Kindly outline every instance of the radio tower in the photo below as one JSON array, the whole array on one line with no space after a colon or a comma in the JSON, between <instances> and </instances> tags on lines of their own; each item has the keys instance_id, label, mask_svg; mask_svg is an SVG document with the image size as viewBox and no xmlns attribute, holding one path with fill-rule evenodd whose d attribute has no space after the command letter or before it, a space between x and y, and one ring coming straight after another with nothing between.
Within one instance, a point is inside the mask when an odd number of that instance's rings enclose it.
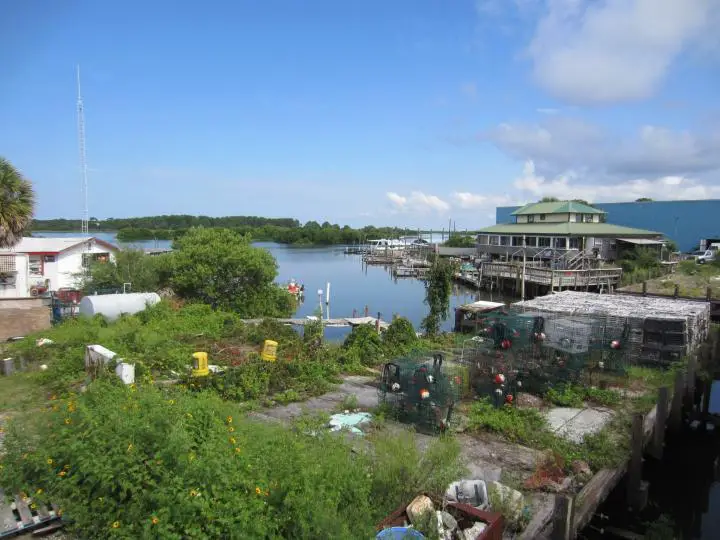
<instances>
[{"instance_id":1,"label":"radio tower","mask_svg":"<svg viewBox=\"0 0 720 540\"><path fill-rule=\"evenodd\" d=\"M77 69L77 112L78 132L79 154L82 186L81 191L83 202L83 209L81 227L83 236L89 236L88 186L86 157L85 138L84 109L81 92L80 77L80 68L78 64Z\"/></svg>"}]
</instances>

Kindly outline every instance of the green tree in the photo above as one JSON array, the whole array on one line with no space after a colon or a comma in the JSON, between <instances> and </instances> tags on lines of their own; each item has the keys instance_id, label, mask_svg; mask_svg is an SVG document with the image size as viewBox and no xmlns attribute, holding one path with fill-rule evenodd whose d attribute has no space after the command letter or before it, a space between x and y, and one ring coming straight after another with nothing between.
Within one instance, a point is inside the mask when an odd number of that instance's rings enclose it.
<instances>
[{"instance_id":1,"label":"green tree","mask_svg":"<svg viewBox=\"0 0 720 540\"><path fill-rule=\"evenodd\" d=\"M34 211L35 196L31 183L5 158L0 157L0 248L9 248L14 246L20 241L24 232L30 228Z\"/></svg>"},{"instance_id":2,"label":"green tree","mask_svg":"<svg viewBox=\"0 0 720 540\"><path fill-rule=\"evenodd\" d=\"M382 341L376 330L375 325L371 324L362 324L354 327L343 343L343 349L347 355L365 365L376 365L382 362Z\"/></svg>"},{"instance_id":3,"label":"green tree","mask_svg":"<svg viewBox=\"0 0 720 540\"><path fill-rule=\"evenodd\" d=\"M643 197L641 198L637 198L635 202L653 202L653 198Z\"/></svg>"},{"instance_id":4,"label":"green tree","mask_svg":"<svg viewBox=\"0 0 720 540\"><path fill-rule=\"evenodd\" d=\"M194 228L175 242L170 262L170 284L175 292L183 298L205 302L217 308L233 310L243 317L268 317L288 316L293 311L294 301L288 293L275 285L274 281L277 276L277 262L267 250L251 246L250 237L240 235L228 229L216 229Z\"/></svg>"},{"instance_id":5,"label":"green tree","mask_svg":"<svg viewBox=\"0 0 720 540\"><path fill-rule=\"evenodd\" d=\"M163 270L169 259L169 255L149 256L139 250L128 249L119 251L116 255L114 261L101 263L97 262L92 265L89 279L82 283L82 289L88 292L96 290L121 289L125 283L130 283L132 292L150 292L158 290L161 285Z\"/></svg>"},{"instance_id":6,"label":"green tree","mask_svg":"<svg viewBox=\"0 0 720 540\"><path fill-rule=\"evenodd\" d=\"M432 336L437 335L440 330L441 323L447 319L449 312L449 303L452 287L452 280L455 269L453 264L447 260L437 257L431 266L426 284L426 291L425 302L429 307L429 313L423 320L421 325L427 335Z\"/></svg>"},{"instance_id":7,"label":"green tree","mask_svg":"<svg viewBox=\"0 0 720 540\"><path fill-rule=\"evenodd\" d=\"M550 202L560 202L560 199L556 198L558 197L547 196L542 198L537 202L545 203Z\"/></svg>"}]
</instances>

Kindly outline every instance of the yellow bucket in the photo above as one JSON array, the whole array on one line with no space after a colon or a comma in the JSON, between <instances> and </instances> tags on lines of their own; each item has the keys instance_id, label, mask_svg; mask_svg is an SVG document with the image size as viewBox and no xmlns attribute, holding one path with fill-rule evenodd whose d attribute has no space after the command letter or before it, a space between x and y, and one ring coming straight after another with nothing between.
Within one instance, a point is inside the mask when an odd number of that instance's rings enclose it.
<instances>
[{"instance_id":1,"label":"yellow bucket","mask_svg":"<svg viewBox=\"0 0 720 540\"><path fill-rule=\"evenodd\" d=\"M192 355L194 360L193 365L192 376L197 377L203 377L209 375L208 361L208 354L205 352L196 352Z\"/></svg>"},{"instance_id":2,"label":"yellow bucket","mask_svg":"<svg viewBox=\"0 0 720 540\"><path fill-rule=\"evenodd\" d=\"M265 340L264 343L263 349L261 353L261 358L266 361L272 362L276 361L277 355L277 350L278 342L271 340Z\"/></svg>"}]
</instances>

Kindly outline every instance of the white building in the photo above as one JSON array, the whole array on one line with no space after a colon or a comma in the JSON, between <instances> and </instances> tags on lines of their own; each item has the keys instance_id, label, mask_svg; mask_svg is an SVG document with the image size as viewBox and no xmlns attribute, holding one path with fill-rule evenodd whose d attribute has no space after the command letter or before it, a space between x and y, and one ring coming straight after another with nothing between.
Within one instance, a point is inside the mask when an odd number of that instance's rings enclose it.
<instances>
[{"instance_id":1,"label":"white building","mask_svg":"<svg viewBox=\"0 0 720 540\"><path fill-rule=\"evenodd\" d=\"M94 261L113 261L118 248L111 244L93 237L55 238L44 238L26 237L12 249L0 249L0 297L19 298L41 295L48 291L77 287L79 275Z\"/></svg>"}]
</instances>

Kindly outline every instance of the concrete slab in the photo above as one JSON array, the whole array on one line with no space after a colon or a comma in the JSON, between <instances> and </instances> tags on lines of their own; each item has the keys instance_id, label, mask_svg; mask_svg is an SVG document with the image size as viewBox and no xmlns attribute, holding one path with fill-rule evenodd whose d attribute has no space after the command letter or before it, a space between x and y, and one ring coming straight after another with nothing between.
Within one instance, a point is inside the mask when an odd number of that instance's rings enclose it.
<instances>
[{"instance_id":1,"label":"concrete slab","mask_svg":"<svg viewBox=\"0 0 720 540\"><path fill-rule=\"evenodd\" d=\"M586 435L597 433L610 421L613 415L613 411L605 408L588 408L584 409L568 408L553 408L545 414L551 429L558 435L565 438L573 442L581 443Z\"/></svg>"}]
</instances>

